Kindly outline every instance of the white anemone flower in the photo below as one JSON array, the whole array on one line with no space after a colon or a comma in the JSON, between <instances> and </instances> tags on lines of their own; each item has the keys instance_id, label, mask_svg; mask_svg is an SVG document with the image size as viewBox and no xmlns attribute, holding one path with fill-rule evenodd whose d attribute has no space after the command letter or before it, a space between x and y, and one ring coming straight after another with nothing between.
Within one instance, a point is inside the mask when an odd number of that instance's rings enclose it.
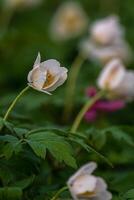
<instances>
[{"instance_id":1,"label":"white anemone flower","mask_svg":"<svg viewBox=\"0 0 134 200\"><path fill-rule=\"evenodd\" d=\"M103 19L99 20L98 20L95 22L94 23L91 27L90 31L91 33L91 37L95 43L97 43L101 45L107 45L115 43L123 36L124 32L123 27L120 25L119 20L117 16L110 16Z\"/></svg>"},{"instance_id":2,"label":"white anemone flower","mask_svg":"<svg viewBox=\"0 0 134 200\"><path fill-rule=\"evenodd\" d=\"M42 0L4 0L4 5L8 8L17 8L26 7L30 7L38 5L40 3L41 3Z\"/></svg>"},{"instance_id":3,"label":"white anemone flower","mask_svg":"<svg viewBox=\"0 0 134 200\"><path fill-rule=\"evenodd\" d=\"M84 57L91 59L91 60L100 62L103 65L110 61L111 60L115 58L119 58L120 59L126 63L127 63L131 60L132 56L132 54L131 50L129 46L126 42L122 40L118 41L118 43L113 45L105 46L99 46L94 43L90 40L86 40L82 42L81 41L80 48L82 53Z\"/></svg>"},{"instance_id":4,"label":"white anemone flower","mask_svg":"<svg viewBox=\"0 0 134 200\"><path fill-rule=\"evenodd\" d=\"M78 2L69 1L62 4L57 11L53 19L50 30L52 38L56 40L65 40L76 37L82 34L86 29L88 25L88 18L81 6Z\"/></svg>"},{"instance_id":5,"label":"white anemone flower","mask_svg":"<svg viewBox=\"0 0 134 200\"><path fill-rule=\"evenodd\" d=\"M134 71L128 70L126 70L122 63L119 59L115 59L111 61L110 61L104 68L101 73L98 79L98 85L101 89L106 90L112 93L114 96L121 97L127 100L131 100L134 99Z\"/></svg>"},{"instance_id":6,"label":"white anemone flower","mask_svg":"<svg viewBox=\"0 0 134 200\"><path fill-rule=\"evenodd\" d=\"M97 167L96 163L92 162L89 162L91 163L85 165L82 167L71 177L70 178L67 183L68 186L72 196L74 200L111 200L112 198L112 197L111 193L107 191L107 185L105 181L102 178L92 175L92 173L96 168Z\"/></svg>"},{"instance_id":7,"label":"white anemone flower","mask_svg":"<svg viewBox=\"0 0 134 200\"><path fill-rule=\"evenodd\" d=\"M64 83L67 78L67 71L68 71L65 67L61 67L59 62L56 60L52 59L42 62L41 61L41 57L39 53L37 57L37 58L34 64L33 69L29 72L28 77L28 82L29 86L30 86L35 89L39 91L44 92L48 94L52 94L50 92L55 90L58 87Z\"/></svg>"}]
</instances>

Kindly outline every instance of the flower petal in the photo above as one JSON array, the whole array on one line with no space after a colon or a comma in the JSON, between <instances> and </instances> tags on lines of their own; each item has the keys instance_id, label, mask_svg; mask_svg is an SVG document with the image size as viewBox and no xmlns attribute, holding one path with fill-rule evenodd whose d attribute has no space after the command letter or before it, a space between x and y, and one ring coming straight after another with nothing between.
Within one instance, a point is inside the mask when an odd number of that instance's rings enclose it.
<instances>
[{"instance_id":1,"label":"flower petal","mask_svg":"<svg viewBox=\"0 0 134 200\"><path fill-rule=\"evenodd\" d=\"M95 197L92 197L91 200L111 200L112 198L112 194L111 193L107 191L102 191L104 192L98 193L99 194Z\"/></svg>"},{"instance_id":2,"label":"flower petal","mask_svg":"<svg viewBox=\"0 0 134 200\"><path fill-rule=\"evenodd\" d=\"M59 74L59 78L57 82L54 84L52 84L54 85L50 87L46 90L49 91L54 91L54 90L65 82L67 78L67 69L63 67L61 67L60 71L61 69L61 73Z\"/></svg>"},{"instance_id":3,"label":"flower petal","mask_svg":"<svg viewBox=\"0 0 134 200\"><path fill-rule=\"evenodd\" d=\"M57 60L53 59L49 59L49 60L42 62L40 65L41 70L43 71L46 70L44 71L49 70L49 72L53 75L57 75L60 71L60 64Z\"/></svg>"},{"instance_id":4,"label":"flower petal","mask_svg":"<svg viewBox=\"0 0 134 200\"><path fill-rule=\"evenodd\" d=\"M105 180L99 177L97 177L96 189L94 190L97 192L101 192L106 190L107 189L107 185L105 181L103 181Z\"/></svg>"},{"instance_id":5,"label":"flower petal","mask_svg":"<svg viewBox=\"0 0 134 200\"><path fill-rule=\"evenodd\" d=\"M34 64L33 68L38 67L39 67L41 61L41 57L40 52L39 52L35 61Z\"/></svg>"},{"instance_id":6,"label":"flower petal","mask_svg":"<svg viewBox=\"0 0 134 200\"><path fill-rule=\"evenodd\" d=\"M77 195L83 196L85 195L86 197L85 193L88 193L87 196L91 196L89 195L93 196L94 195L94 191L96 187L97 182L97 178L95 176L89 175L82 175L78 177L77 178L74 182L73 184L72 182L72 188L71 188L73 192Z\"/></svg>"}]
</instances>

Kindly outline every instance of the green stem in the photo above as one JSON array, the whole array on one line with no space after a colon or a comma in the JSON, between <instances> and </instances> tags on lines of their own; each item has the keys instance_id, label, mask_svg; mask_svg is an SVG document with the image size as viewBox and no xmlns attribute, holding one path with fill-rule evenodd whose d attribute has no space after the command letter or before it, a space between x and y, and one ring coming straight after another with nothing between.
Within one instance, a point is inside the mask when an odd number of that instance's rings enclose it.
<instances>
[{"instance_id":1,"label":"green stem","mask_svg":"<svg viewBox=\"0 0 134 200\"><path fill-rule=\"evenodd\" d=\"M70 69L69 76L67 83L66 89L65 100L64 114L63 117L65 121L67 121L71 113L73 107L74 101L74 93L76 85L77 78L81 67L83 63L86 60L81 56L83 55L79 54L78 55L74 61Z\"/></svg>"},{"instance_id":2,"label":"green stem","mask_svg":"<svg viewBox=\"0 0 134 200\"><path fill-rule=\"evenodd\" d=\"M57 193L50 199L52 200L56 200L60 194L64 191L68 189L68 187L66 186L57 191Z\"/></svg>"},{"instance_id":3,"label":"green stem","mask_svg":"<svg viewBox=\"0 0 134 200\"><path fill-rule=\"evenodd\" d=\"M101 98L104 94L104 91L101 91L98 93L93 97L87 101L78 114L72 126L71 131L73 133L75 133L77 130L82 120L82 119L87 111L93 106L95 102Z\"/></svg>"},{"instance_id":4,"label":"green stem","mask_svg":"<svg viewBox=\"0 0 134 200\"><path fill-rule=\"evenodd\" d=\"M9 107L3 119L6 120L7 120L8 117L10 113L19 99L30 87L31 86L28 86L24 88L14 100Z\"/></svg>"}]
</instances>

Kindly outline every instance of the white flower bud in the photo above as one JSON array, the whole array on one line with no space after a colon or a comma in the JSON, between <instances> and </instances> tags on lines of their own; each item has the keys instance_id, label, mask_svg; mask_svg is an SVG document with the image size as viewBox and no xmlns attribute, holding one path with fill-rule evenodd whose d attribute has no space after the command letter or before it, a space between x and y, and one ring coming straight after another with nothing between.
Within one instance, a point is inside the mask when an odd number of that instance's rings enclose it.
<instances>
[{"instance_id":1,"label":"white flower bud","mask_svg":"<svg viewBox=\"0 0 134 200\"><path fill-rule=\"evenodd\" d=\"M99 177L92 175L91 174L96 168L97 167L96 163L92 162L90 163L85 165L81 168L69 179L67 184L68 184L69 189L74 200L81 200L86 199L106 200L110 200L112 199L112 195L107 190L107 185L103 179Z\"/></svg>"},{"instance_id":2,"label":"white flower bud","mask_svg":"<svg viewBox=\"0 0 134 200\"><path fill-rule=\"evenodd\" d=\"M29 72L28 77L28 82L29 86L30 86L37 90L50 94L49 92L53 91L58 87L64 83L67 78L67 72L68 70L64 67L60 67L60 63L57 61L53 59L48 60L40 63L41 59L40 54L38 54L37 58L34 64L33 69Z\"/></svg>"}]
</instances>

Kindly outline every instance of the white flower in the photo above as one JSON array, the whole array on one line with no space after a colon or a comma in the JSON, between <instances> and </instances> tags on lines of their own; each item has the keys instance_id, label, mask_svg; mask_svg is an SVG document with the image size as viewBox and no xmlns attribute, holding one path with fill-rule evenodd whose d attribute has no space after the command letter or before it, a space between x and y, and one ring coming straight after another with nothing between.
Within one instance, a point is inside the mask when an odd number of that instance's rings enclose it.
<instances>
[{"instance_id":1,"label":"white flower","mask_svg":"<svg viewBox=\"0 0 134 200\"><path fill-rule=\"evenodd\" d=\"M123 65L120 60L116 59L113 59L115 60L110 61L104 68L101 73L98 79L98 85L101 89L108 90L115 90L120 84L124 78L126 71Z\"/></svg>"},{"instance_id":2,"label":"white flower","mask_svg":"<svg viewBox=\"0 0 134 200\"><path fill-rule=\"evenodd\" d=\"M132 57L132 53L129 46L126 42L122 40L118 41L118 43L113 45L105 46L99 46L94 43L90 40L84 40L80 45L82 46L80 46L83 56L91 59L91 60L100 62L101 64L105 64L111 60L115 58L118 58L122 60L127 63L128 62L130 61Z\"/></svg>"},{"instance_id":3,"label":"white flower","mask_svg":"<svg viewBox=\"0 0 134 200\"><path fill-rule=\"evenodd\" d=\"M82 167L68 180L67 184L74 200L87 200L85 199L94 200L111 200L112 198L112 197L111 193L107 191L107 185L106 183L102 178L92 175L92 173L96 168L97 167L96 163L92 162L88 164L87 164Z\"/></svg>"},{"instance_id":4,"label":"white flower","mask_svg":"<svg viewBox=\"0 0 134 200\"><path fill-rule=\"evenodd\" d=\"M16 8L21 7L19 8L24 7L29 7L34 6L40 3L42 0L4 0L4 5L8 8Z\"/></svg>"},{"instance_id":5,"label":"white flower","mask_svg":"<svg viewBox=\"0 0 134 200\"><path fill-rule=\"evenodd\" d=\"M37 57L37 58L34 64L33 69L29 72L28 77L28 82L29 86L30 86L37 90L50 94L49 92L53 91L58 87L64 83L67 78L67 72L68 70L64 67L60 67L60 63L56 60L52 59L42 62L41 63L41 58L39 53Z\"/></svg>"},{"instance_id":6,"label":"white flower","mask_svg":"<svg viewBox=\"0 0 134 200\"><path fill-rule=\"evenodd\" d=\"M129 100L134 99L134 72L130 70L126 70L121 61L117 59L113 59L115 60L110 61L104 68L101 73L98 79L98 86L102 89L107 90L113 94L114 96L121 97L127 100Z\"/></svg>"},{"instance_id":7,"label":"white flower","mask_svg":"<svg viewBox=\"0 0 134 200\"><path fill-rule=\"evenodd\" d=\"M88 19L84 11L81 6L78 2L68 1L70 2L65 2L64 4L60 6L56 14L55 15L51 25L51 36L56 40L64 40L79 36L81 34L86 30L88 23Z\"/></svg>"},{"instance_id":8,"label":"white flower","mask_svg":"<svg viewBox=\"0 0 134 200\"><path fill-rule=\"evenodd\" d=\"M114 16L109 16L111 17L107 17L103 19L96 21L91 27L91 38L97 43L102 45L106 45L116 43L116 41L118 41L123 35L124 31L122 27L119 23L119 21L118 17Z\"/></svg>"}]
</instances>

